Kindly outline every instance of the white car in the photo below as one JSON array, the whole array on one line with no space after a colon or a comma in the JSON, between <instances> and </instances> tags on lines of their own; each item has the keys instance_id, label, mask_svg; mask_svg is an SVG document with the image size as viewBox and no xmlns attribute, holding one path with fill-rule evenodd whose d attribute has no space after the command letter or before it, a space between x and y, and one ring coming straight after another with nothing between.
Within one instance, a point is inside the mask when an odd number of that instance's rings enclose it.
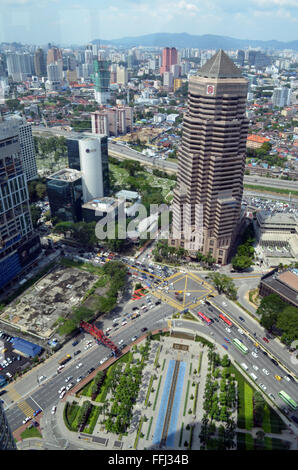
<instances>
[{"instance_id":1,"label":"white car","mask_svg":"<svg viewBox=\"0 0 298 470\"><path fill-rule=\"evenodd\" d=\"M80 376L76 379L77 384L78 383L82 380L82 378L84 377Z\"/></svg>"},{"instance_id":2,"label":"white car","mask_svg":"<svg viewBox=\"0 0 298 470\"><path fill-rule=\"evenodd\" d=\"M106 334L107 333L112 330L111 329L109 326L106 330Z\"/></svg>"},{"instance_id":3,"label":"white car","mask_svg":"<svg viewBox=\"0 0 298 470\"><path fill-rule=\"evenodd\" d=\"M254 351L251 353L253 357L258 358L258 356Z\"/></svg>"},{"instance_id":4,"label":"white car","mask_svg":"<svg viewBox=\"0 0 298 470\"><path fill-rule=\"evenodd\" d=\"M267 388L264 384L260 383L259 385L262 390L263 388L264 392Z\"/></svg>"},{"instance_id":5,"label":"white car","mask_svg":"<svg viewBox=\"0 0 298 470\"><path fill-rule=\"evenodd\" d=\"M262 370L264 374L268 376L270 374L267 369L263 368Z\"/></svg>"},{"instance_id":6,"label":"white car","mask_svg":"<svg viewBox=\"0 0 298 470\"><path fill-rule=\"evenodd\" d=\"M56 406L53 406L51 410L51 414L55 414L56 410Z\"/></svg>"},{"instance_id":7,"label":"white car","mask_svg":"<svg viewBox=\"0 0 298 470\"><path fill-rule=\"evenodd\" d=\"M43 376L40 376L38 380L40 381L38 382L40 382L46 379L46 376L42 375Z\"/></svg>"},{"instance_id":8,"label":"white car","mask_svg":"<svg viewBox=\"0 0 298 470\"><path fill-rule=\"evenodd\" d=\"M255 365L251 366L253 367L253 369L257 371L259 368L259 367Z\"/></svg>"},{"instance_id":9,"label":"white car","mask_svg":"<svg viewBox=\"0 0 298 470\"><path fill-rule=\"evenodd\" d=\"M242 335L244 334L243 330L239 328L237 331Z\"/></svg>"},{"instance_id":10,"label":"white car","mask_svg":"<svg viewBox=\"0 0 298 470\"><path fill-rule=\"evenodd\" d=\"M137 338L137 336L134 336L130 339L133 341L135 341Z\"/></svg>"},{"instance_id":11,"label":"white car","mask_svg":"<svg viewBox=\"0 0 298 470\"><path fill-rule=\"evenodd\" d=\"M125 320L123 321L122 321L121 325L123 326L127 324L127 321Z\"/></svg>"},{"instance_id":12,"label":"white car","mask_svg":"<svg viewBox=\"0 0 298 470\"><path fill-rule=\"evenodd\" d=\"M74 384L71 382L66 386L66 389L67 391L71 389L69 388L72 388Z\"/></svg>"},{"instance_id":13,"label":"white car","mask_svg":"<svg viewBox=\"0 0 298 470\"><path fill-rule=\"evenodd\" d=\"M65 390L60 394L59 398L61 399L65 396L66 392L66 390Z\"/></svg>"},{"instance_id":14,"label":"white car","mask_svg":"<svg viewBox=\"0 0 298 470\"><path fill-rule=\"evenodd\" d=\"M79 369L81 366L82 368L82 365L84 364L80 363L76 365L76 369Z\"/></svg>"},{"instance_id":15,"label":"white car","mask_svg":"<svg viewBox=\"0 0 298 470\"><path fill-rule=\"evenodd\" d=\"M290 378L288 376L284 376L284 379L289 382L290 382Z\"/></svg>"},{"instance_id":16,"label":"white car","mask_svg":"<svg viewBox=\"0 0 298 470\"><path fill-rule=\"evenodd\" d=\"M227 327L224 329L229 333L231 333L231 329Z\"/></svg>"},{"instance_id":17,"label":"white car","mask_svg":"<svg viewBox=\"0 0 298 470\"><path fill-rule=\"evenodd\" d=\"M64 390L65 392L66 387L64 385L58 392L58 394L61 394Z\"/></svg>"},{"instance_id":18,"label":"white car","mask_svg":"<svg viewBox=\"0 0 298 470\"><path fill-rule=\"evenodd\" d=\"M30 420L33 418L29 417L31 416L27 417L21 422L24 424L25 424Z\"/></svg>"},{"instance_id":19,"label":"white car","mask_svg":"<svg viewBox=\"0 0 298 470\"><path fill-rule=\"evenodd\" d=\"M65 381L67 384L72 378L72 376L70 376L66 378Z\"/></svg>"},{"instance_id":20,"label":"white car","mask_svg":"<svg viewBox=\"0 0 298 470\"><path fill-rule=\"evenodd\" d=\"M118 343L120 346L122 344L124 340L122 338Z\"/></svg>"}]
</instances>

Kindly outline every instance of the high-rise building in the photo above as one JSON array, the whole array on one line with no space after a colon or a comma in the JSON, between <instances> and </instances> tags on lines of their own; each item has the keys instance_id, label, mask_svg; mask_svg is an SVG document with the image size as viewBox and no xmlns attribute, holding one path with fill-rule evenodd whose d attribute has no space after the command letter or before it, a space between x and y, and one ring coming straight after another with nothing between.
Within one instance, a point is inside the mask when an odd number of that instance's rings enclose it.
<instances>
[{"instance_id":1,"label":"high-rise building","mask_svg":"<svg viewBox=\"0 0 298 470\"><path fill-rule=\"evenodd\" d=\"M7 55L7 65L8 75L11 76L14 81L22 81L31 76L35 74L33 56L28 53L19 53L9 52Z\"/></svg>"},{"instance_id":2,"label":"high-rise building","mask_svg":"<svg viewBox=\"0 0 298 470\"><path fill-rule=\"evenodd\" d=\"M237 53L237 61L240 66L244 66L245 56L245 52L242 50L238 50Z\"/></svg>"},{"instance_id":3,"label":"high-rise building","mask_svg":"<svg viewBox=\"0 0 298 470\"><path fill-rule=\"evenodd\" d=\"M121 106L123 107L109 108L105 109L101 111L96 111L91 113L92 134L102 134L108 136L116 136L120 134L125 134L131 131L133 127L133 108L129 106Z\"/></svg>"},{"instance_id":4,"label":"high-rise building","mask_svg":"<svg viewBox=\"0 0 298 470\"><path fill-rule=\"evenodd\" d=\"M68 164L69 168L81 171L84 167L84 172L82 172L82 178L84 179L88 165L91 161L91 166L94 165L95 170L95 174L101 174L103 179L99 178L98 187L103 189L103 196L108 196L110 191L109 178L108 153L108 144L106 135L97 135L95 136L89 133L80 134L78 133L74 133L67 139L68 157ZM96 146L92 148L87 146L89 140L93 144L95 139L97 142ZM95 148L95 154L93 160L88 158L90 151L93 155L94 151L91 152ZM85 141L85 143L80 145L80 141ZM83 167L82 167L81 163L83 159ZM101 189L99 189L98 193L101 193ZM89 176L89 169L87 173Z\"/></svg>"},{"instance_id":5,"label":"high-rise building","mask_svg":"<svg viewBox=\"0 0 298 470\"><path fill-rule=\"evenodd\" d=\"M62 221L77 222L81 220L82 189L82 183L81 172L73 169L66 168L58 171L47 178L47 191L50 207L52 217L56 217Z\"/></svg>"},{"instance_id":6,"label":"high-rise building","mask_svg":"<svg viewBox=\"0 0 298 470\"><path fill-rule=\"evenodd\" d=\"M38 48L35 53L34 60L35 72L38 77L46 76L46 70L45 55L43 49L39 48Z\"/></svg>"},{"instance_id":7,"label":"high-rise building","mask_svg":"<svg viewBox=\"0 0 298 470\"><path fill-rule=\"evenodd\" d=\"M289 106L291 103L291 89L287 87L278 87L273 90L272 98L272 102L273 106L278 107L282 107Z\"/></svg>"},{"instance_id":8,"label":"high-rise building","mask_svg":"<svg viewBox=\"0 0 298 470\"><path fill-rule=\"evenodd\" d=\"M47 72L48 80L51 81L55 82L57 81L61 81L62 77L62 72L61 68L58 64L52 63L47 66Z\"/></svg>"},{"instance_id":9,"label":"high-rise building","mask_svg":"<svg viewBox=\"0 0 298 470\"><path fill-rule=\"evenodd\" d=\"M121 66L117 66L117 82L118 84L127 85L128 79L128 71L126 67Z\"/></svg>"},{"instance_id":10,"label":"high-rise building","mask_svg":"<svg viewBox=\"0 0 298 470\"><path fill-rule=\"evenodd\" d=\"M110 98L110 74L108 62L104 61L94 60L93 62L94 72L93 77L95 88L95 100L100 104L106 104Z\"/></svg>"},{"instance_id":11,"label":"high-rise building","mask_svg":"<svg viewBox=\"0 0 298 470\"><path fill-rule=\"evenodd\" d=\"M34 233L31 220L27 184L22 164L22 157L19 139L19 125L13 120L0 122L0 292L6 290L10 284L29 270L41 251L39 236Z\"/></svg>"},{"instance_id":12,"label":"high-rise building","mask_svg":"<svg viewBox=\"0 0 298 470\"><path fill-rule=\"evenodd\" d=\"M83 199L84 203L96 198L106 196L109 194L109 179L108 156L108 151L107 136L99 136L97 137L87 137L79 140L80 168L82 175L82 181Z\"/></svg>"},{"instance_id":13,"label":"high-rise building","mask_svg":"<svg viewBox=\"0 0 298 470\"><path fill-rule=\"evenodd\" d=\"M248 86L240 71L224 51L220 50L206 62L196 75L189 77L188 109L184 116L182 139L178 154L178 166L177 185L174 191L173 218L173 233L169 243L173 246L180 246L194 254L198 251L212 255L217 263L226 264L240 222L245 162L245 156L248 121L245 114L247 90Z\"/></svg>"},{"instance_id":14,"label":"high-rise building","mask_svg":"<svg viewBox=\"0 0 298 470\"><path fill-rule=\"evenodd\" d=\"M27 181L30 181L38 177L38 172L37 170L36 159L34 141L32 133L32 127L30 123L26 122L26 119L16 115L12 115L4 119L6 120L4 121L13 122L18 126L19 130L19 141L21 149L22 165L25 175Z\"/></svg>"},{"instance_id":15,"label":"high-rise building","mask_svg":"<svg viewBox=\"0 0 298 470\"><path fill-rule=\"evenodd\" d=\"M178 56L177 49L173 47L171 48L167 47L163 49L162 54L162 65L160 69L160 73L161 75L166 72L170 72L171 66L177 64L178 60Z\"/></svg>"},{"instance_id":16,"label":"high-rise building","mask_svg":"<svg viewBox=\"0 0 298 470\"><path fill-rule=\"evenodd\" d=\"M253 50L249 50L248 53L247 57L248 65L250 65L250 66L255 64L256 55L257 51Z\"/></svg>"},{"instance_id":17,"label":"high-rise building","mask_svg":"<svg viewBox=\"0 0 298 470\"><path fill-rule=\"evenodd\" d=\"M55 47L51 47L48 51L47 56L47 65L51 64L52 63L56 63L63 60L62 53L62 52L59 48Z\"/></svg>"},{"instance_id":18,"label":"high-rise building","mask_svg":"<svg viewBox=\"0 0 298 470\"><path fill-rule=\"evenodd\" d=\"M10 428L1 402L0 403L0 450L17 450L14 437Z\"/></svg>"},{"instance_id":19,"label":"high-rise building","mask_svg":"<svg viewBox=\"0 0 298 470\"><path fill-rule=\"evenodd\" d=\"M164 88L168 91L173 91L174 81L173 73L167 71L163 73L163 84Z\"/></svg>"}]
</instances>

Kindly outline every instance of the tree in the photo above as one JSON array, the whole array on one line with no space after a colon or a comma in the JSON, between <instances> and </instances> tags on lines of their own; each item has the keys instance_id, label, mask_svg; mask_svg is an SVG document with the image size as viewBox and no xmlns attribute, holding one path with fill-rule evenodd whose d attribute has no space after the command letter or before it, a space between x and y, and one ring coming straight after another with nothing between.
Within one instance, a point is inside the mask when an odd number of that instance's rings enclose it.
<instances>
[{"instance_id":1,"label":"tree","mask_svg":"<svg viewBox=\"0 0 298 470\"><path fill-rule=\"evenodd\" d=\"M248 256L240 255L237 254L237 255L233 257L232 262L232 268L238 271L244 271L244 270L249 268L253 263L253 259Z\"/></svg>"},{"instance_id":2,"label":"tree","mask_svg":"<svg viewBox=\"0 0 298 470\"><path fill-rule=\"evenodd\" d=\"M33 228L37 228L38 224L38 221L40 217L42 212L41 208L37 206L34 204L33 203L30 207L31 218L32 220Z\"/></svg>"},{"instance_id":3,"label":"tree","mask_svg":"<svg viewBox=\"0 0 298 470\"><path fill-rule=\"evenodd\" d=\"M273 328L276 324L279 312L280 312L288 305L276 294L271 294L263 298L256 312L257 314L261 316L260 322L262 326L268 330L268 331L272 331Z\"/></svg>"},{"instance_id":4,"label":"tree","mask_svg":"<svg viewBox=\"0 0 298 470\"><path fill-rule=\"evenodd\" d=\"M298 308L291 306L286 306L278 315L276 326L283 331L281 339L283 342L289 345L294 341L298 339Z\"/></svg>"},{"instance_id":5,"label":"tree","mask_svg":"<svg viewBox=\"0 0 298 470\"><path fill-rule=\"evenodd\" d=\"M237 297L237 292L236 288L232 279L227 276L223 274L217 273L212 273L208 276L218 291L220 293L224 293L230 298L234 301Z\"/></svg>"}]
</instances>

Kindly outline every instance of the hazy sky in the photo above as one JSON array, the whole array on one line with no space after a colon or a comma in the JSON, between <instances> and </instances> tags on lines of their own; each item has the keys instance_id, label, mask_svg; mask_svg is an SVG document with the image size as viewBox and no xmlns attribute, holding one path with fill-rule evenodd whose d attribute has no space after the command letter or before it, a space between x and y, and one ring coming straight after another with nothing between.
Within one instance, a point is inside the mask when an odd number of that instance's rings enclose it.
<instances>
[{"instance_id":1,"label":"hazy sky","mask_svg":"<svg viewBox=\"0 0 298 470\"><path fill-rule=\"evenodd\" d=\"M83 0L0 0L0 41L29 43L41 45L50 42L61 44L85 44L95 38L110 39L161 32L198 34L218 34L243 39L250 39L291 41L298 39L298 0Z\"/></svg>"}]
</instances>

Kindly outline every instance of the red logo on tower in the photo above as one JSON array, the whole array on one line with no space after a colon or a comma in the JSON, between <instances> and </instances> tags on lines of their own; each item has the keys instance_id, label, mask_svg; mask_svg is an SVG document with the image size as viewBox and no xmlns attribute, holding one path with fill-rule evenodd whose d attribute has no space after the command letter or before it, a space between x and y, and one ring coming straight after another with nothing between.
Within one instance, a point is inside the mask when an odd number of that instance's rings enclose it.
<instances>
[{"instance_id":1,"label":"red logo on tower","mask_svg":"<svg viewBox=\"0 0 298 470\"><path fill-rule=\"evenodd\" d=\"M207 88L206 93L209 95L214 95L215 87L212 85L207 85Z\"/></svg>"}]
</instances>

